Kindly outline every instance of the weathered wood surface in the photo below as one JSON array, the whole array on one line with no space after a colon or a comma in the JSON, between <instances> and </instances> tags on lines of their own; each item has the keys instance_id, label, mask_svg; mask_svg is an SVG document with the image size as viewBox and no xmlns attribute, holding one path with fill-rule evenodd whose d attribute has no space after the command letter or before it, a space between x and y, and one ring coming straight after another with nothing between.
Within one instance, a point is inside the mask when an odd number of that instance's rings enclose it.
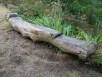
<instances>
[{"instance_id":1,"label":"weathered wood surface","mask_svg":"<svg viewBox=\"0 0 102 77\"><path fill-rule=\"evenodd\" d=\"M33 24L29 23L25 21L15 13L11 13L7 15L8 20L9 22L16 31L20 32L23 36L31 38L34 42L41 41L45 41L50 43L54 45L60 49L64 52L67 53L69 53L79 56L80 59L85 59L90 56L94 54L97 48L97 44L95 43L90 42L82 40L79 40L72 38L66 36L61 34L61 33L57 31L46 27Z\"/></svg>"}]
</instances>

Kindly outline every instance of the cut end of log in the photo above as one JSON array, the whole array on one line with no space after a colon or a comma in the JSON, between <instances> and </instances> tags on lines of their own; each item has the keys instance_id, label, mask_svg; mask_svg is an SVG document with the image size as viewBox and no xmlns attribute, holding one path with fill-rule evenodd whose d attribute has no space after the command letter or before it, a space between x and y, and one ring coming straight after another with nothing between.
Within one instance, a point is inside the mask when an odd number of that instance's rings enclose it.
<instances>
[{"instance_id":1,"label":"cut end of log","mask_svg":"<svg viewBox=\"0 0 102 77\"><path fill-rule=\"evenodd\" d=\"M10 13L7 15L7 19L15 17L18 17L18 14L16 13Z\"/></svg>"}]
</instances>

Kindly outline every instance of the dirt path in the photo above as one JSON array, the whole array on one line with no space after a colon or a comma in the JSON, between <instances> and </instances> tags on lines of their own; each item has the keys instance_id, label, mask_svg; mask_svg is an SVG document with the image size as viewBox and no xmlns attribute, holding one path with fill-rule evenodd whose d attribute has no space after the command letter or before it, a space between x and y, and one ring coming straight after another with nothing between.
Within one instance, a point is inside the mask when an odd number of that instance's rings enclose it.
<instances>
[{"instance_id":1,"label":"dirt path","mask_svg":"<svg viewBox=\"0 0 102 77\"><path fill-rule=\"evenodd\" d=\"M45 43L35 43L30 40L31 39L24 38L18 33L14 31L13 30L10 26L10 25L6 20L5 15L10 11L4 7L0 3L0 77L102 77L102 74L98 72L88 68L88 67L81 65L80 66L77 60L70 59L68 56L54 53L55 51L55 50L51 48Z\"/></svg>"}]
</instances>

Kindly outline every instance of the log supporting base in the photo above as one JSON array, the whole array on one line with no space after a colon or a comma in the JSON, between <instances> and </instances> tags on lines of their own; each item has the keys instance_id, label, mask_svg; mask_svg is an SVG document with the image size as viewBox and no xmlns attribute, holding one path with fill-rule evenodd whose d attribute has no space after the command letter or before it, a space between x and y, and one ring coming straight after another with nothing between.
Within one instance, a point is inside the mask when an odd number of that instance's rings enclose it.
<instances>
[{"instance_id":1,"label":"log supporting base","mask_svg":"<svg viewBox=\"0 0 102 77\"><path fill-rule=\"evenodd\" d=\"M50 43L54 45L63 51L63 52L68 53L69 53L79 56L80 59L85 59L89 57L94 54L97 48L97 44L92 42L90 42L83 40L78 40L74 38L71 38L61 34L61 33L55 30L42 26L29 23L25 21L20 17L19 17L17 13L11 13L7 15L7 18L9 22L15 30L21 33L24 37L28 37L32 39L34 42L41 41L45 41Z\"/></svg>"}]
</instances>

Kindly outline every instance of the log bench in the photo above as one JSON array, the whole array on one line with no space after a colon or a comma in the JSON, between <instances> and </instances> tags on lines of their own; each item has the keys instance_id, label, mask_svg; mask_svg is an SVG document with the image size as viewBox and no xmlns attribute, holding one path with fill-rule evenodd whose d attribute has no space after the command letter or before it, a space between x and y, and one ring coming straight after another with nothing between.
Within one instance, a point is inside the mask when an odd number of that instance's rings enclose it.
<instances>
[{"instance_id":1,"label":"log bench","mask_svg":"<svg viewBox=\"0 0 102 77\"><path fill-rule=\"evenodd\" d=\"M19 17L17 13L9 13L7 16L8 21L16 31L20 32L24 37L28 37L30 38L35 42L39 41L43 41L48 42L54 45L60 49L64 52L66 53L70 53L76 55L81 59L85 59L89 57L94 54L97 48L97 44L95 43L83 40L80 40L66 36L55 30L51 29L47 27L42 26L29 23L25 21L20 17Z\"/></svg>"}]
</instances>

